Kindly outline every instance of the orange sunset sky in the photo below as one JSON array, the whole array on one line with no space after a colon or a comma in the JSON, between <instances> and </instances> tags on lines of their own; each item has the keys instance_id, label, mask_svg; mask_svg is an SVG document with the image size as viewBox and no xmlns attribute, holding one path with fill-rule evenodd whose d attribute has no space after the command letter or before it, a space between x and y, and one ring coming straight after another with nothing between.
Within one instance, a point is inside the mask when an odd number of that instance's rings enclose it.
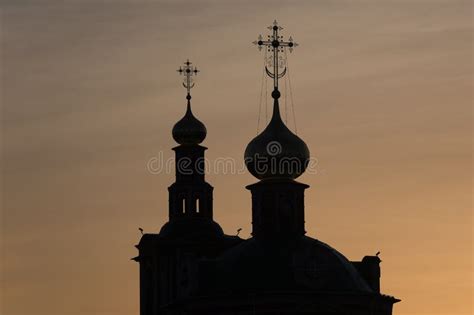
<instances>
[{"instance_id":1,"label":"orange sunset sky","mask_svg":"<svg viewBox=\"0 0 474 315\"><path fill-rule=\"evenodd\" d=\"M381 250L382 292L403 299L395 307L394 315L467 315L472 313L472 140L473 41L472 0L347 0L273 1L43 0L0 0L2 180L0 314L9 315L138 315L138 264L129 260L138 253L134 247L140 237L138 226L150 233L157 232L167 219L167 187L175 180L173 172L149 173L146 163L155 157L172 158L171 127L185 112L185 91L175 70L188 58L201 70L192 93L193 112L209 129L206 141L208 159L231 158L241 165L246 144L256 135L263 55L251 43L275 18L282 24L285 38L291 35L300 45L289 57L298 135L308 143L312 157L318 159L317 172L304 174L298 180L312 186L306 193L306 227L308 234L332 245L353 261ZM250 194L243 186L257 181L247 172L233 174L211 171L207 178L214 187L215 218L230 235L240 227L244 238L250 235Z\"/></svg>"}]
</instances>

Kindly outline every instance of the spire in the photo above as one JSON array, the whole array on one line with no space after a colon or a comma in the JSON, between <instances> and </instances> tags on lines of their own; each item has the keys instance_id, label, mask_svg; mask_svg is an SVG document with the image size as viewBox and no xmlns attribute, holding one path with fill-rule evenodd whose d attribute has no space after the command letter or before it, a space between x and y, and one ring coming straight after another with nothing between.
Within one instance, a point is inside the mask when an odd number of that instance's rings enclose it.
<instances>
[{"instance_id":1,"label":"spire","mask_svg":"<svg viewBox=\"0 0 474 315\"><path fill-rule=\"evenodd\" d=\"M196 66L195 68L189 60L189 59L184 63L184 67L180 67L177 71L179 74L184 76L183 85L187 91L186 100L187 98L187 109L183 118L174 125L172 132L173 137L178 144L199 144L205 139L207 132L206 128L203 123L198 120L193 114L191 108L191 96L190 91L195 85L193 77L197 75L199 71Z\"/></svg>"}]
</instances>

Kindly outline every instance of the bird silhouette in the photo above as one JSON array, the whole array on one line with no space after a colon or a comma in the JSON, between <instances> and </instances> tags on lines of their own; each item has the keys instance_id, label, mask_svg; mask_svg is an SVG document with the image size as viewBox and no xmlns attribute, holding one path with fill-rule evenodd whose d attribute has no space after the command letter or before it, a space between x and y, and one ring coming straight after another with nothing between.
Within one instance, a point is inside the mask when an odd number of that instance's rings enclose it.
<instances>
[{"instance_id":1,"label":"bird silhouette","mask_svg":"<svg viewBox=\"0 0 474 315\"><path fill-rule=\"evenodd\" d=\"M237 231L237 236L239 236L239 235L242 230L242 228L239 228Z\"/></svg>"},{"instance_id":2,"label":"bird silhouette","mask_svg":"<svg viewBox=\"0 0 474 315\"><path fill-rule=\"evenodd\" d=\"M142 235L143 235L144 230L143 229L139 227L140 228L138 228Z\"/></svg>"}]
</instances>

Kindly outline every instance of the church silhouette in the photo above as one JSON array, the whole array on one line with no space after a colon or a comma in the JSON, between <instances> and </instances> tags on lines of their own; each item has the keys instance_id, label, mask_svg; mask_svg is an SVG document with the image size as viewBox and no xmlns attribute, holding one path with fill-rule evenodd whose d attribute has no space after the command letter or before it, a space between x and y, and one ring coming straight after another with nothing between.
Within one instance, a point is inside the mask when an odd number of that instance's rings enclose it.
<instances>
[{"instance_id":1,"label":"church silhouette","mask_svg":"<svg viewBox=\"0 0 474 315\"><path fill-rule=\"evenodd\" d=\"M205 181L204 160L205 147L200 145L206 137L206 127L192 114L190 90L194 84L192 79L199 71L188 61L178 70L184 77L184 85L187 89L187 108L184 117L176 123L172 131L173 138L179 145L174 148L176 159L176 180L169 188L169 220L157 234L144 233L137 247L140 254L133 259L139 262L140 284L140 315L245 315L258 314L291 315L295 314L334 315L390 315L394 304L401 300L380 293L380 260L378 256L366 256L360 261L350 261L329 245L305 235L304 192L309 186L294 180L306 170L310 154L304 141L286 127L280 116L278 80L285 75L286 69L281 66L279 55L297 46L291 38L286 43L278 33L282 28L274 21L267 41L260 37L255 44L271 53L272 57L266 71L273 80L273 114L267 127L249 143L245 151L245 163L249 172L260 181L246 187L252 194L252 238L246 239L225 234L219 224L213 220L213 187Z\"/></svg>"}]
</instances>

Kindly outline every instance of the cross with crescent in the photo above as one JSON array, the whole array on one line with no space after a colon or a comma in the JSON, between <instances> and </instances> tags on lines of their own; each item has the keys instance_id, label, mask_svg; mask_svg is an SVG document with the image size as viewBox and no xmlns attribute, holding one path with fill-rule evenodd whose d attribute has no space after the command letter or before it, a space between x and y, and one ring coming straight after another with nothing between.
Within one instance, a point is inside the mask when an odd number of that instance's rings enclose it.
<instances>
[{"instance_id":1,"label":"cross with crescent","mask_svg":"<svg viewBox=\"0 0 474 315\"><path fill-rule=\"evenodd\" d=\"M184 80L183 85L187 90L187 98L189 99L191 98L190 94L190 90L194 87L194 83L192 77L193 76L197 75L198 72L197 67L191 65L193 64L188 60L183 64L186 66L178 68L177 72L185 77Z\"/></svg>"},{"instance_id":2,"label":"cross with crescent","mask_svg":"<svg viewBox=\"0 0 474 315\"><path fill-rule=\"evenodd\" d=\"M271 71L265 66L266 74L274 80L274 90L278 92L278 79L283 77L286 73L286 66L281 73L279 70L279 58L278 54L284 52L285 47L288 47L291 54L294 47L298 46L298 44L294 42L291 36L290 36L288 41L284 41L282 36L277 33L284 28L278 25L277 21L275 20L272 26L269 26L268 29L272 30L272 35L267 35L267 40L263 40L262 35L259 35L258 40L253 42L253 44L258 45L259 51L264 47L266 47L268 51L273 53L273 72ZM274 94L279 96L279 93Z\"/></svg>"}]
</instances>

